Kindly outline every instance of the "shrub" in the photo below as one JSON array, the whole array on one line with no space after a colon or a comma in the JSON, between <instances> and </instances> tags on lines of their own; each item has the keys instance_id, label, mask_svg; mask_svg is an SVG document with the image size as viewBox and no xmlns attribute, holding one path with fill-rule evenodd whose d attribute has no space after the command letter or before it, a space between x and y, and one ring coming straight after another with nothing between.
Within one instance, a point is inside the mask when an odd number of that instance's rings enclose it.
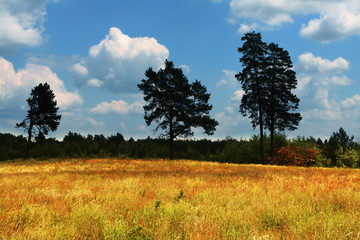
<instances>
[{"instance_id":1,"label":"shrub","mask_svg":"<svg viewBox=\"0 0 360 240\"><path fill-rule=\"evenodd\" d=\"M314 164L319 155L319 151L317 149L313 148L308 148L296 146L292 146L291 145L287 146L284 146L278 149L276 152L274 157L270 158L270 164L278 165L297 166L310 166Z\"/></svg>"},{"instance_id":2,"label":"shrub","mask_svg":"<svg viewBox=\"0 0 360 240\"><path fill-rule=\"evenodd\" d=\"M359 152L353 149L347 149L345 150L341 147L335 151L336 159L336 166L339 167L351 167L353 168L360 167L360 162L359 160L360 156Z\"/></svg>"}]
</instances>

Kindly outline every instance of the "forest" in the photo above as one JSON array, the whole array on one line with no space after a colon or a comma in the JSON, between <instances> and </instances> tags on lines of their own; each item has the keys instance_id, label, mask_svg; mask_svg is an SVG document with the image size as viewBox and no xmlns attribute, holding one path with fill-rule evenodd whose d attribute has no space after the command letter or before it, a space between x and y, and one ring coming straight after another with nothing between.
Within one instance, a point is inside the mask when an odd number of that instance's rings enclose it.
<instances>
[{"instance_id":1,"label":"forest","mask_svg":"<svg viewBox=\"0 0 360 240\"><path fill-rule=\"evenodd\" d=\"M220 140L198 139L186 139L176 140L174 146L176 159L188 159L192 160L246 164L268 164L301 166L341 167L360 168L360 144L354 140L354 136L349 136L342 127L337 132L334 132L327 140L316 139L312 137L299 137L291 139L281 134L276 134L276 151L274 156L270 156L270 137L265 135L265 161L261 160L259 152L259 137L255 135L249 139L235 139L230 137ZM124 159L128 158L137 159L167 159L169 155L169 140L162 138L154 138L136 139L130 138L126 140L123 135L119 133L107 137L103 135L90 135L85 136L78 133L69 132L61 141L51 138L40 140L32 143L30 157L38 159L61 158L65 159L74 158L111 158ZM27 141L26 137L0 133L0 160L5 160L25 158Z\"/></svg>"}]
</instances>

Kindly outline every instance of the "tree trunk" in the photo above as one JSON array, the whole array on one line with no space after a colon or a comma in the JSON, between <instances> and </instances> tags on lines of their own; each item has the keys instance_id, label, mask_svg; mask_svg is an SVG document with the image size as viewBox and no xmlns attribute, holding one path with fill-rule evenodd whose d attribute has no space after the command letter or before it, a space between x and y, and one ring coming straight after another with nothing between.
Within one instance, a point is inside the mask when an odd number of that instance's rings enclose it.
<instances>
[{"instance_id":1,"label":"tree trunk","mask_svg":"<svg viewBox=\"0 0 360 240\"><path fill-rule=\"evenodd\" d=\"M170 160L173 160L174 158L174 139L170 137Z\"/></svg>"},{"instance_id":2,"label":"tree trunk","mask_svg":"<svg viewBox=\"0 0 360 240\"><path fill-rule=\"evenodd\" d=\"M28 132L28 137L26 151L26 158L29 158L30 154L30 147L32 135L33 121L31 116L30 118L30 122Z\"/></svg>"},{"instance_id":3,"label":"tree trunk","mask_svg":"<svg viewBox=\"0 0 360 240\"><path fill-rule=\"evenodd\" d=\"M257 94L259 109L259 119L260 137L260 159L261 163L264 163L264 137L263 130L264 126L263 119L263 105L261 93L260 89L260 78L259 80L257 69L256 72L256 80Z\"/></svg>"},{"instance_id":4,"label":"tree trunk","mask_svg":"<svg viewBox=\"0 0 360 240\"><path fill-rule=\"evenodd\" d=\"M275 145L274 138L274 129L273 127L270 131L271 145L270 156L273 157L274 155L274 146L275 148L274 143Z\"/></svg>"},{"instance_id":5,"label":"tree trunk","mask_svg":"<svg viewBox=\"0 0 360 240\"><path fill-rule=\"evenodd\" d=\"M264 163L264 142L263 125L263 119L262 106L263 105L259 104L259 119L260 135L260 159L261 163Z\"/></svg>"},{"instance_id":6,"label":"tree trunk","mask_svg":"<svg viewBox=\"0 0 360 240\"><path fill-rule=\"evenodd\" d=\"M173 160L174 158L174 138L173 125L172 112L170 112L170 118L171 118L169 122L170 122L169 130L170 149L170 160Z\"/></svg>"}]
</instances>

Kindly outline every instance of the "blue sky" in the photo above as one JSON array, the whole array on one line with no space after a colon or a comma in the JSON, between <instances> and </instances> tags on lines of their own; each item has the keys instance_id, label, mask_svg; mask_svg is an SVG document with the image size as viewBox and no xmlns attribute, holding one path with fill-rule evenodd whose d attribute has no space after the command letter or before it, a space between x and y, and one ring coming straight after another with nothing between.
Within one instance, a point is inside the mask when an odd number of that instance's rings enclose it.
<instances>
[{"instance_id":1,"label":"blue sky","mask_svg":"<svg viewBox=\"0 0 360 240\"><path fill-rule=\"evenodd\" d=\"M211 94L212 116L220 123L212 139L219 139L227 137L245 138L258 133L258 129L253 130L249 119L242 117L238 110L242 94L241 86L233 76L241 70L237 48L242 45L241 38L246 31L261 31L264 41L277 43L290 53L298 79L298 88L294 91L300 99L299 111L303 117L298 130L285 133L291 137L308 136L327 138L341 127L360 140L360 2L356 0L158 0L151 1L145 0L91 0L0 0L0 132L23 134L23 130L14 128L16 123L22 121L26 113L26 100L32 88L42 82L48 82L56 95L62 119L59 129L48 136L62 139L69 131L85 134L103 134L107 136L120 132L127 138L141 138L158 136L151 131L155 126L146 126L143 117L143 98L136 86L144 76L145 71L149 66L156 70L162 67L165 59L172 60L177 67L181 67L190 81L200 80ZM196 138L202 138L201 129L194 129Z\"/></svg>"}]
</instances>

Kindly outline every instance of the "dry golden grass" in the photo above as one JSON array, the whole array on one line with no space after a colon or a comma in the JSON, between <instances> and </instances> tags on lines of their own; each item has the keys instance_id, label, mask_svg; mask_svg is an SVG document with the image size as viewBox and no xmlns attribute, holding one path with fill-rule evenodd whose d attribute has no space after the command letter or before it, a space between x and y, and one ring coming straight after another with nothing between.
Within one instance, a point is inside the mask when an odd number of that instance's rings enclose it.
<instances>
[{"instance_id":1,"label":"dry golden grass","mask_svg":"<svg viewBox=\"0 0 360 240\"><path fill-rule=\"evenodd\" d=\"M282 167L266 166L225 164L190 161L171 161L155 160L151 161L129 160L93 159L89 160L71 160L59 162L0 162L0 239L171 239L257 239L360 239L360 170Z\"/></svg>"}]
</instances>

